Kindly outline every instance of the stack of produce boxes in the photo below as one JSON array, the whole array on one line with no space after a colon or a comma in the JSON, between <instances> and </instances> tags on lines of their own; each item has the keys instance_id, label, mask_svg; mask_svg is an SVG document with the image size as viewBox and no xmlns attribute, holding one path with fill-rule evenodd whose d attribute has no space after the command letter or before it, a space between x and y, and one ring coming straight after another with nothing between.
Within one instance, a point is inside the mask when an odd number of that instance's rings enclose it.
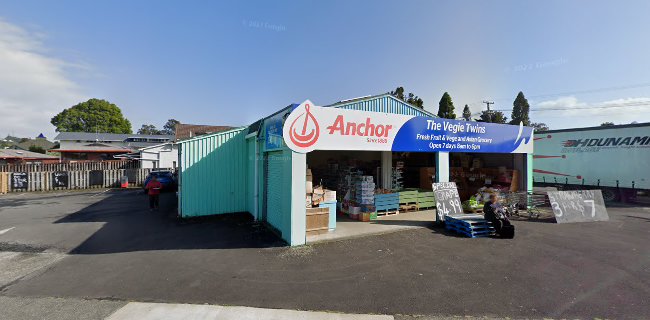
<instances>
[{"instance_id":1,"label":"stack of produce boxes","mask_svg":"<svg viewBox=\"0 0 650 320\"><path fill-rule=\"evenodd\" d=\"M359 209L359 214L357 218L361 221L370 221L371 215L375 213L374 196L375 184L372 176L360 176L358 180L355 183L355 201Z\"/></svg>"}]
</instances>

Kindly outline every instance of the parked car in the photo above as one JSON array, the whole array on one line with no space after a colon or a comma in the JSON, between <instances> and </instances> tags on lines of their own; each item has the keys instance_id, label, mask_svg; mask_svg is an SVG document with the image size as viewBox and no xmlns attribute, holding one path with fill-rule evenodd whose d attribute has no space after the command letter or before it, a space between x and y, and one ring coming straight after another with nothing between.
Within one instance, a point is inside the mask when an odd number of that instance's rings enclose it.
<instances>
[{"instance_id":1,"label":"parked car","mask_svg":"<svg viewBox=\"0 0 650 320\"><path fill-rule=\"evenodd\" d=\"M162 171L153 171L148 174L145 180L143 185L143 189L149 182L153 176L156 176L157 180L163 185L162 192L169 191L175 191L177 188L177 184L176 177L173 172L166 170Z\"/></svg>"}]
</instances>

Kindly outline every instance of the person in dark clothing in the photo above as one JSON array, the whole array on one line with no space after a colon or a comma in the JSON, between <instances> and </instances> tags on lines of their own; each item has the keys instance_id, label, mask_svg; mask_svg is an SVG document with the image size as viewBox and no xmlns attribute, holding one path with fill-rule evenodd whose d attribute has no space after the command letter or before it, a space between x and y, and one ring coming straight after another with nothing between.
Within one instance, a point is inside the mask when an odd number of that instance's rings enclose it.
<instances>
[{"instance_id":1,"label":"person in dark clothing","mask_svg":"<svg viewBox=\"0 0 650 320\"><path fill-rule=\"evenodd\" d=\"M496 233L500 235L502 230L504 226L509 226L511 225L504 213L503 206L499 203L499 199L497 194L491 194L487 203L485 203L483 210L485 219L491 223L495 229Z\"/></svg>"}]
</instances>

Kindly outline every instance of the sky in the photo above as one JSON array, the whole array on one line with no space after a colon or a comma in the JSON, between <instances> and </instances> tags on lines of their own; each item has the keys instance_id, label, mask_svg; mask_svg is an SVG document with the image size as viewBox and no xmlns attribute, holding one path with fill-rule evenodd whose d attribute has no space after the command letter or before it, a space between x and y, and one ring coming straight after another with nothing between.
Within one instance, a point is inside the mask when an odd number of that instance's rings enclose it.
<instances>
[{"instance_id":1,"label":"sky","mask_svg":"<svg viewBox=\"0 0 650 320\"><path fill-rule=\"evenodd\" d=\"M490 100L509 117L516 94L522 90L531 104L531 121L547 123L551 129L592 126L608 121L616 123L650 122L650 25L650 1L490 1L195 1L164 1L0 0L0 137L6 134L33 137L42 132L52 139L56 132L49 119L64 109L93 97L107 100L118 105L136 130L144 123L160 127L171 117L184 123L241 126L253 122L285 106L309 99L320 106L351 98L384 93L401 86L421 97L427 110L436 113L441 95L449 91L459 116L467 103L474 114L486 109L483 100Z\"/></svg>"}]
</instances>

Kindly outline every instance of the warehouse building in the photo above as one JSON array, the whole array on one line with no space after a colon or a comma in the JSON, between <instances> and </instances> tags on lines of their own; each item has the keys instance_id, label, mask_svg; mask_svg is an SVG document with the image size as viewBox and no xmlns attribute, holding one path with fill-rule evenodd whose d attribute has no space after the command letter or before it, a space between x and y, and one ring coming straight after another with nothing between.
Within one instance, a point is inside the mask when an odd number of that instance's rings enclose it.
<instances>
[{"instance_id":1,"label":"warehouse building","mask_svg":"<svg viewBox=\"0 0 650 320\"><path fill-rule=\"evenodd\" d=\"M362 197L354 185L363 185L371 200L375 193L389 193L397 189L425 196L434 181L455 181L464 201L486 186L507 190L532 190L532 128L525 127L441 119L423 109L408 104L388 94L341 101L325 107L317 107L308 102L293 104L248 126L179 141L179 216L189 217L240 212L247 212L273 229L290 245L300 245L306 243L309 232L329 232L336 228L336 213L330 214L324 228L309 229L311 207L326 207L332 201L336 204L328 207L331 213L333 208L353 214L355 196ZM431 208L431 200L420 200L414 195L413 202L404 203L419 209ZM361 207L381 213L383 207L371 203ZM319 195L322 189L329 190L331 194Z\"/></svg>"}]
</instances>

